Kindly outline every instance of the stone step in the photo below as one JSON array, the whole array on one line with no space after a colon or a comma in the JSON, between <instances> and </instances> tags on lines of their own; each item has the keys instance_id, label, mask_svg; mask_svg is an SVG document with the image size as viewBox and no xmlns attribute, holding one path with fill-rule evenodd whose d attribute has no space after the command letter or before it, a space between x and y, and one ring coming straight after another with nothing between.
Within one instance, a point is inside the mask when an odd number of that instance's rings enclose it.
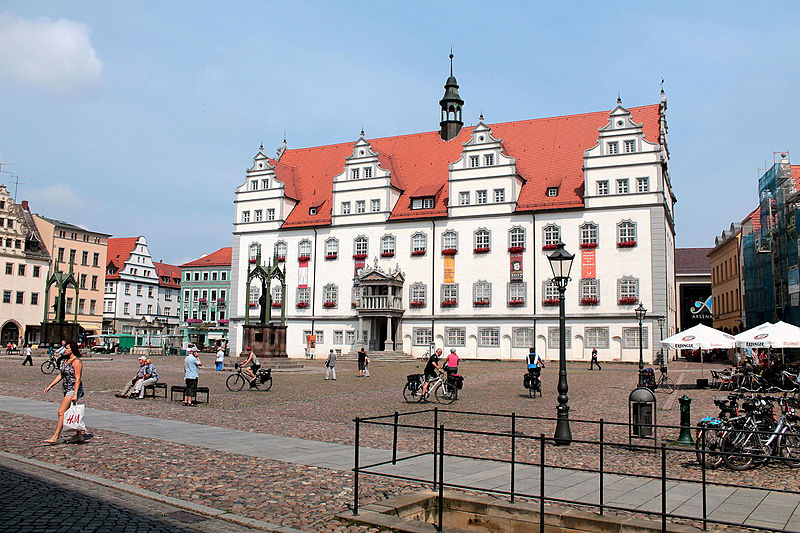
<instances>
[{"instance_id":1,"label":"stone step","mask_svg":"<svg viewBox=\"0 0 800 533\"><path fill-rule=\"evenodd\" d=\"M279 370L292 369L301 369L305 366L296 359L272 357L259 357L262 368L281 369ZM227 369L234 370L234 364L238 363L243 364L246 360L246 358L240 358L237 360L226 359L223 369Z\"/></svg>"},{"instance_id":2,"label":"stone step","mask_svg":"<svg viewBox=\"0 0 800 533\"><path fill-rule=\"evenodd\" d=\"M368 352L367 354L371 362L415 362L418 360L412 356L401 351L390 351L386 352ZM358 353L344 353L336 357L338 361L357 361L358 357Z\"/></svg>"}]
</instances>

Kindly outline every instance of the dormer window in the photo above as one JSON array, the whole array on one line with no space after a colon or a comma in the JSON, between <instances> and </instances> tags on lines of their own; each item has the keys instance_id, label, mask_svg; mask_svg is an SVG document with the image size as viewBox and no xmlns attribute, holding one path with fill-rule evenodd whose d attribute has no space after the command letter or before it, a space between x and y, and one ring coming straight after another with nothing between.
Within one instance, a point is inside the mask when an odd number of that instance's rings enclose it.
<instances>
[{"instance_id":1,"label":"dormer window","mask_svg":"<svg viewBox=\"0 0 800 533\"><path fill-rule=\"evenodd\" d=\"M317 215L318 211L318 208L316 207L310 207L309 210L309 215Z\"/></svg>"},{"instance_id":2,"label":"dormer window","mask_svg":"<svg viewBox=\"0 0 800 533\"><path fill-rule=\"evenodd\" d=\"M546 196L550 197L554 197L558 196L558 187L548 187L546 191Z\"/></svg>"},{"instance_id":3,"label":"dormer window","mask_svg":"<svg viewBox=\"0 0 800 533\"><path fill-rule=\"evenodd\" d=\"M366 167L362 170L364 170L364 178L367 179L372 177L372 168L370 167Z\"/></svg>"},{"instance_id":4,"label":"dormer window","mask_svg":"<svg viewBox=\"0 0 800 533\"><path fill-rule=\"evenodd\" d=\"M493 166L493 154L488 154L484 155L484 160L485 166Z\"/></svg>"},{"instance_id":5,"label":"dormer window","mask_svg":"<svg viewBox=\"0 0 800 533\"><path fill-rule=\"evenodd\" d=\"M354 169L351 169L351 179L356 180L360 179L360 169L356 169L358 168Z\"/></svg>"},{"instance_id":6,"label":"dormer window","mask_svg":"<svg viewBox=\"0 0 800 533\"><path fill-rule=\"evenodd\" d=\"M470 166L471 168L475 168L479 167L479 163L480 161L479 156L470 156Z\"/></svg>"},{"instance_id":7,"label":"dormer window","mask_svg":"<svg viewBox=\"0 0 800 533\"><path fill-rule=\"evenodd\" d=\"M624 141L624 149L625 153L634 153L635 151L635 141L633 140L628 140Z\"/></svg>"},{"instance_id":8,"label":"dormer window","mask_svg":"<svg viewBox=\"0 0 800 533\"><path fill-rule=\"evenodd\" d=\"M434 206L434 201L433 197L426 197L424 198L416 198L412 200L412 204L411 208L415 210L420 209L432 209Z\"/></svg>"},{"instance_id":9,"label":"dormer window","mask_svg":"<svg viewBox=\"0 0 800 533\"><path fill-rule=\"evenodd\" d=\"M610 155L614 155L619 153L619 146L617 141L613 141L615 142L608 142L607 145L607 149L608 147L607 153Z\"/></svg>"}]
</instances>

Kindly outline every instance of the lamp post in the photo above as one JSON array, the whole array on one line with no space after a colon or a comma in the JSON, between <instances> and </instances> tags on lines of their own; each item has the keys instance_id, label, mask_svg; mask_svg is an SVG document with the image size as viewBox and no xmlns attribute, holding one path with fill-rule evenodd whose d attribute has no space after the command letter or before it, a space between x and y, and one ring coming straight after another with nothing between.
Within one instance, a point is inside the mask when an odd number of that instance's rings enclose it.
<instances>
[{"instance_id":1,"label":"lamp post","mask_svg":"<svg viewBox=\"0 0 800 533\"><path fill-rule=\"evenodd\" d=\"M659 317L657 320L660 330L660 340L663 341L663 329L666 322L665 317ZM660 349L661 357L661 365L665 367L668 360L668 356L666 359L664 356L663 349L664 351L663 344Z\"/></svg>"},{"instance_id":2,"label":"lamp post","mask_svg":"<svg viewBox=\"0 0 800 533\"><path fill-rule=\"evenodd\" d=\"M644 369L643 355L642 323L645 317L647 311L645 307L640 303L635 309L635 313L639 324L639 375L638 386L640 387L644 386L643 379L643 367Z\"/></svg>"},{"instance_id":3,"label":"lamp post","mask_svg":"<svg viewBox=\"0 0 800 533\"><path fill-rule=\"evenodd\" d=\"M569 422L568 388L566 362L565 293L567 285L570 280L569 276L574 256L566 251L563 243L559 243L559 248L548 256L553 275L553 282L557 287L559 299L559 378L557 388L558 392L557 421L554 438L556 445L569 445L571 441L571 432Z\"/></svg>"}]
</instances>

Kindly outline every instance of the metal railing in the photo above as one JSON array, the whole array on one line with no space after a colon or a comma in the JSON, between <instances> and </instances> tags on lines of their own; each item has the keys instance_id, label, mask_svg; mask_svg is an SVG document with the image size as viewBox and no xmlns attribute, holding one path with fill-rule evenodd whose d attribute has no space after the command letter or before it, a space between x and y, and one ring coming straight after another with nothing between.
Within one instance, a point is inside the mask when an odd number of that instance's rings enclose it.
<instances>
[{"instance_id":1,"label":"metal railing","mask_svg":"<svg viewBox=\"0 0 800 533\"><path fill-rule=\"evenodd\" d=\"M354 475L353 515L359 515L359 476L365 474L424 484L432 484L436 493L438 514L435 526L437 531L443 531L444 487L509 497L512 504L517 497L539 501L539 531L545 532L545 502L559 503L597 510L601 516L608 510L659 517L662 532L666 532L667 520L677 519L701 523L704 530L711 524L745 527L756 530L790 533L800 533L798 530L780 529L710 518L708 514L708 487L719 487L763 490L800 496L800 491L753 485L743 482L731 483L707 480L706 454L721 453L707 450L705 439L710 428L705 427L700 436L702 440L698 447L670 446L664 443L642 444L608 439L609 428L620 436L630 435L632 424L599 420L572 419L570 423L587 425L595 428L597 439L572 439L571 444L586 445L597 449L598 468L587 468L547 462L547 448L565 448L543 433L536 435L527 435L518 431L520 421L556 422L557 418L462 411L434 408L365 418L355 418ZM481 488L448 482L444 478L444 464L447 458L473 459L510 465L509 490ZM610 475L660 481L660 511L652 511L608 503L605 497L605 478ZM547 468L597 474L599 479L599 493L597 503L578 500L546 496L545 472ZM470 435L508 440L508 459L445 452L444 442L448 435ZM366 465L360 464L361 431L363 426L377 426L392 430L392 459ZM702 516L681 515L667 510L667 481L701 485ZM610 467L605 457L607 449L621 449L642 452L637 458L659 458L658 475L617 471ZM509 430L501 432L464 429L444 426L444 416L459 415L508 420ZM375 468L430 455L432 462L431 477L418 477L374 471ZM431 435L429 450L398 458L398 437L400 429L422 431ZM688 454L697 458L700 480L668 475L668 458L670 454L677 456ZM516 490L516 472L518 466L539 466L539 492L534 494ZM517 454L521 441L538 446L538 462L519 460ZM400 417L416 417L430 415L427 423L416 424L400 423ZM687 429L675 425L651 425L660 430L674 430ZM422 447L428 439L415 439L415 446ZM748 454L763 459L779 459L774 456L763 456ZM752 433L771 435L768 431ZM748 455L739 453L725 452L734 455ZM702 428L692 427L696 432ZM789 459L797 463L800 459Z\"/></svg>"}]
</instances>

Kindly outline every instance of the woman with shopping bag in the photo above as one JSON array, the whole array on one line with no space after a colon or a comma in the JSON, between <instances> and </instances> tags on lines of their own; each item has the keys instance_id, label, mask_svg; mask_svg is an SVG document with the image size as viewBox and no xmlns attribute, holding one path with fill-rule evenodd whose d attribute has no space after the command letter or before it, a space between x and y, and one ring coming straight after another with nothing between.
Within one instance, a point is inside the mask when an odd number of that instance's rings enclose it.
<instances>
[{"instance_id":1,"label":"woman with shopping bag","mask_svg":"<svg viewBox=\"0 0 800 533\"><path fill-rule=\"evenodd\" d=\"M62 363L59 374L54 379L44 390L45 394L61 380L64 397L59 407L57 424L55 432L51 438L44 441L45 445L56 445L67 420L66 428L76 430L76 436L66 442L71 443L82 443L85 427L83 420L83 405L78 405L77 400L83 396L81 354L77 343L72 342L66 346L65 353L66 361Z\"/></svg>"}]
</instances>

